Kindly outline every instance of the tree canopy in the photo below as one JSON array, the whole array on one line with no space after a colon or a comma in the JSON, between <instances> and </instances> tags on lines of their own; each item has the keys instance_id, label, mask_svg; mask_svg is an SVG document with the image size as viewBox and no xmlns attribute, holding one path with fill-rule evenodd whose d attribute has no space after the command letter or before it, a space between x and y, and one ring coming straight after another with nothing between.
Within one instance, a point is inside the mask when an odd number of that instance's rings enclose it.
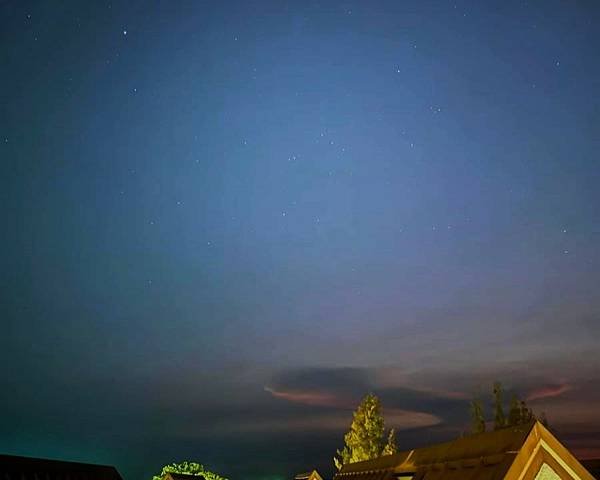
<instances>
[{"instance_id":1,"label":"tree canopy","mask_svg":"<svg viewBox=\"0 0 600 480\"><path fill-rule=\"evenodd\" d=\"M475 399L471 401L470 407L471 411L472 431L474 433L480 433L485 432L486 428L482 403L480 399Z\"/></svg>"},{"instance_id":2,"label":"tree canopy","mask_svg":"<svg viewBox=\"0 0 600 480\"><path fill-rule=\"evenodd\" d=\"M389 432L386 445L384 447L382 451L381 455L391 455L397 453L398 450L397 445L395 439L395 431L392 427Z\"/></svg>"},{"instance_id":3,"label":"tree canopy","mask_svg":"<svg viewBox=\"0 0 600 480\"><path fill-rule=\"evenodd\" d=\"M345 445L342 450L337 450L337 456L333 458L337 469L341 469L342 465L367 460L394 453L397 451L394 430L390 430L386 443L383 442L384 430L384 420L381 410L379 398L372 394L368 394L362 401L353 415L353 420L349 430L344 437Z\"/></svg>"},{"instance_id":4,"label":"tree canopy","mask_svg":"<svg viewBox=\"0 0 600 480\"><path fill-rule=\"evenodd\" d=\"M512 395L509 407L508 416L504 415L503 394L503 388L500 382L495 382L493 386L494 412L494 429L496 430L501 428L526 424L534 420L540 421L544 426L548 427L548 423L544 413L538 416L527 406L525 401L518 398L516 394ZM470 402L471 427L472 433L480 433L485 431L486 427L485 417L481 400L476 398Z\"/></svg>"},{"instance_id":5,"label":"tree canopy","mask_svg":"<svg viewBox=\"0 0 600 480\"><path fill-rule=\"evenodd\" d=\"M184 462L165 465L162 469L159 475L154 475L152 480L162 480L167 473L181 473L191 475L202 475L207 480L228 480L225 478L212 472L205 470L202 464L184 461Z\"/></svg>"},{"instance_id":6,"label":"tree canopy","mask_svg":"<svg viewBox=\"0 0 600 480\"><path fill-rule=\"evenodd\" d=\"M496 430L506 426L506 421L503 408L503 390L502 386L500 382L495 382L493 387L494 401L494 429Z\"/></svg>"}]
</instances>

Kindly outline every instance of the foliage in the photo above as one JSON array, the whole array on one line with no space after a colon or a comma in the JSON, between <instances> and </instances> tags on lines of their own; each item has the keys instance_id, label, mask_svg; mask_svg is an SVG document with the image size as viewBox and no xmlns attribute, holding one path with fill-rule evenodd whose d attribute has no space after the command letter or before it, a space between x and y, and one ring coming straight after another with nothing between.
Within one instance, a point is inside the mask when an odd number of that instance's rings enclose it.
<instances>
[{"instance_id":1,"label":"foliage","mask_svg":"<svg viewBox=\"0 0 600 480\"><path fill-rule=\"evenodd\" d=\"M513 394L510 404L508 418L508 425L512 426L516 425L520 425L522 422L522 416L523 418L521 404L519 400L515 394Z\"/></svg>"},{"instance_id":2,"label":"foliage","mask_svg":"<svg viewBox=\"0 0 600 480\"><path fill-rule=\"evenodd\" d=\"M472 427L472 433L481 433L485 432L486 428L483 410L482 402L478 399L473 399L470 404Z\"/></svg>"},{"instance_id":3,"label":"foliage","mask_svg":"<svg viewBox=\"0 0 600 480\"><path fill-rule=\"evenodd\" d=\"M506 421L503 408L503 399L502 401L503 389L501 383L497 382L493 385L494 403L494 429L496 430L502 428L506 425Z\"/></svg>"},{"instance_id":4,"label":"foliage","mask_svg":"<svg viewBox=\"0 0 600 480\"><path fill-rule=\"evenodd\" d=\"M504 427L515 426L526 424L534 420L540 421L544 426L548 428L548 421L544 413L538 416L527 406L525 401L519 399L514 393L510 401L508 417L504 415L502 396L503 390L501 383L495 382L493 386L494 406L494 429L496 430ZM472 433L480 433L485 431L485 418L481 401L478 399L473 399L470 403L470 409L472 428Z\"/></svg>"},{"instance_id":5,"label":"foliage","mask_svg":"<svg viewBox=\"0 0 600 480\"><path fill-rule=\"evenodd\" d=\"M534 419L535 419L535 416L530 408L527 407L525 401L521 401L521 418L520 416L521 423L528 423Z\"/></svg>"},{"instance_id":6,"label":"foliage","mask_svg":"<svg viewBox=\"0 0 600 480\"><path fill-rule=\"evenodd\" d=\"M353 415L353 420L349 431L344 437L345 445L342 450L337 450L337 455L334 459L335 466L339 470L344 464L357 462L372 459L392 452L397 450L394 434L392 430L389 435L387 444L383 446L384 424L384 419L381 413L379 398L372 394L368 394L362 401Z\"/></svg>"},{"instance_id":7,"label":"foliage","mask_svg":"<svg viewBox=\"0 0 600 480\"><path fill-rule=\"evenodd\" d=\"M207 480L228 480L219 475L204 469L203 465L198 463L183 461L185 462L169 464L163 467L160 474L153 476L153 480L162 480L167 473L181 473L191 475L202 475Z\"/></svg>"},{"instance_id":8,"label":"foliage","mask_svg":"<svg viewBox=\"0 0 600 480\"><path fill-rule=\"evenodd\" d=\"M547 421L545 418L545 414L539 418L534 415L532 409L528 408L524 400L519 400L515 394L511 400L509 415L507 423L508 426L515 426L529 423L534 420L540 420L545 425L547 425Z\"/></svg>"},{"instance_id":9,"label":"foliage","mask_svg":"<svg viewBox=\"0 0 600 480\"><path fill-rule=\"evenodd\" d=\"M395 438L395 431L392 427L389 432L387 442L382 451L381 455L391 455L397 453L398 449Z\"/></svg>"}]
</instances>

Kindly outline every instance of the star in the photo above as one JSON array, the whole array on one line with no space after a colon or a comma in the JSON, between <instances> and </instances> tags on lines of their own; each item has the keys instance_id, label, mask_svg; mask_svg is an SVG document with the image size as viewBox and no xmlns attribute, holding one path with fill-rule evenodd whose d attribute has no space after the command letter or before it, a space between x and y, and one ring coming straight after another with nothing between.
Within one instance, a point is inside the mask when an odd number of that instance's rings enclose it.
<instances>
[{"instance_id":1,"label":"star","mask_svg":"<svg viewBox=\"0 0 600 480\"><path fill-rule=\"evenodd\" d=\"M126 36L127 35L127 31L125 28L123 31L123 35Z\"/></svg>"}]
</instances>

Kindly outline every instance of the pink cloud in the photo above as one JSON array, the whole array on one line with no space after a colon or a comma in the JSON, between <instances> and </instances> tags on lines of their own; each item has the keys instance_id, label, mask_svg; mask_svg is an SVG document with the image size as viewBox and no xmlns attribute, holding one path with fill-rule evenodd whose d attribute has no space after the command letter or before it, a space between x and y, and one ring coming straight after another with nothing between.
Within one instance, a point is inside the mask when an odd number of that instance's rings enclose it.
<instances>
[{"instance_id":1,"label":"pink cloud","mask_svg":"<svg viewBox=\"0 0 600 480\"><path fill-rule=\"evenodd\" d=\"M351 421L351 416L346 412L333 412L325 415L307 416L301 419L274 421L270 422L268 426L270 430L280 429L285 430L297 430L308 429L321 430L325 429L342 430L348 427ZM288 401L305 405L335 407L346 410L354 409L356 405L349 399L343 399L327 392L304 391L295 390L289 391L276 390L270 387L265 387L265 390L275 397ZM436 415L424 412L392 408L385 408L385 414L386 426L400 430L429 427L440 424L442 420ZM256 425L249 425L249 428L263 428L267 425L263 422Z\"/></svg>"},{"instance_id":2,"label":"pink cloud","mask_svg":"<svg viewBox=\"0 0 600 480\"><path fill-rule=\"evenodd\" d=\"M421 428L433 426L442 423L441 419L435 415L423 412L389 408L385 410L385 419L386 427L398 430L403 430L415 428Z\"/></svg>"},{"instance_id":3,"label":"pink cloud","mask_svg":"<svg viewBox=\"0 0 600 480\"><path fill-rule=\"evenodd\" d=\"M272 396L286 400L295 403L314 406L336 406L334 407L346 406L344 402L333 394L325 392L305 391L294 390L284 391L276 390L270 387L264 387L265 391L269 392Z\"/></svg>"},{"instance_id":4,"label":"pink cloud","mask_svg":"<svg viewBox=\"0 0 600 480\"><path fill-rule=\"evenodd\" d=\"M300 418L268 418L239 420L231 424L225 422L220 424L218 429L222 432L233 431L258 432L315 432L330 431L345 432L349 427L353 417L346 412L331 412L329 413L314 413L304 415ZM434 415L422 412L403 411L397 410L390 415L386 414L386 426L394 428L398 431L408 429L429 427L441 423L441 419Z\"/></svg>"},{"instance_id":5,"label":"pink cloud","mask_svg":"<svg viewBox=\"0 0 600 480\"><path fill-rule=\"evenodd\" d=\"M566 383L558 385L550 385L539 388L530 392L526 399L528 401L532 401L540 399L551 398L559 396L568 391L572 390L572 386Z\"/></svg>"}]
</instances>

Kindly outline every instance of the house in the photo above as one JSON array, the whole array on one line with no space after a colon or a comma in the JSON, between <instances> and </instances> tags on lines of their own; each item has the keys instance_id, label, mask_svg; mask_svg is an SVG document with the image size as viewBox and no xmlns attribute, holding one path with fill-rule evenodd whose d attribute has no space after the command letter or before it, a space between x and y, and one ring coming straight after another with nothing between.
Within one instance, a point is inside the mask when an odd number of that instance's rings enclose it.
<instances>
[{"instance_id":1,"label":"house","mask_svg":"<svg viewBox=\"0 0 600 480\"><path fill-rule=\"evenodd\" d=\"M43 459L27 457L7 455L0 455L0 479L5 480L109 480L123 480L118 472L114 467L110 466L64 461Z\"/></svg>"},{"instance_id":2,"label":"house","mask_svg":"<svg viewBox=\"0 0 600 480\"><path fill-rule=\"evenodd\" d=\"M297 474L294 478L294 480L322 480L322 478L316 470L311 470L313 471Z\"/></svg>"},{"instance_id":3,"label":"house","mask_svg":"<svg viewBox=\"0 0 600 480\"><path fill-rule=\"evenodd\" d=\"M570 452L539 422L532 422L527 424L468 436L445 443L407 451L362 462L347 464L335 475L334 480L560 480L594 480L594 478Z\"/></svg>"}]
</instances>

